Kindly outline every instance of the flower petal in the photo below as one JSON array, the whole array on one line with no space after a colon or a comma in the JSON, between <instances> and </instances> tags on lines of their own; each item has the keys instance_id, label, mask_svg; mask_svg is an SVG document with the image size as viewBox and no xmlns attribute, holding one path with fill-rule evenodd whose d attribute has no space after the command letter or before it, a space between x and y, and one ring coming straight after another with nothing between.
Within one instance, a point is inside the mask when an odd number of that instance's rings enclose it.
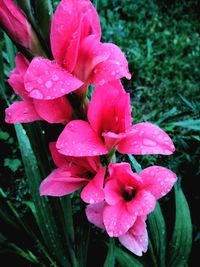
<instances>
[{"instance_id":1,"label":"flower petal","mask_svg":"<svg viewBox=\"0 0 200 267\"><path fill-rule=\"evenodd\" d=\"M84 188L81 193L81 197L84 202L92 204L102 202L104 199L104 195L103 186L105 173L106 169L102 167L95 176Z\"/></svg>"},{"instance_id":2,"label":"flower petal","mask_svg":"<svg viewBox=\"0 0 200 267\"><path fill-rule=\"evenodd\" d=\"M59 137L56 146L58 148L59 152L65 155L79 157L85 156L89 156L102 155L107 153L107 151L104 145L98 135L92 129L88 123L84 121L80 120L74 120L67 124L63 131Z\"/></svg>"},{"instance_id":3,"label":"flower petal","mask_svg":"<svg viewBox=\"0 0 200 267\"><path fill-rule=\"evenodd\" d=\"M68 98L63 97L59 97L59 98L51 100L41 100L33 99L33 102L36 110L39 115L45 120L50 123L65 123L69 121L71 117L72 113L72 109L71 105L67 99Z\"/></svg>"},{"instance_id":4,"label":"flower petal","mask_svg":"<svg viewBox=\"0 0 200 267\"><path fill-rule=\"evenodd\" d=\"M137 218L134 224L129 230L128 232L121 236L119 238L120 243L133 253L138 256L142 256L142 253L147 251L148 245L148 233L147 233L145 221L141 217L137 217ZM140 228L140 232L138 234L137 232L137 228Z\"/></svg>"},{"instance_id":5,"label":"flower petal","mask_svg":"<svg viewBox=\"0 0 200 267\"><path fill-rule=\"evenodd\" d=\"M104 138L104 140L106 147L108 150L109 151L116 147L117 148L119 143L124 140L127 136L127 134L125 133L116 134L112 132L105 132L107 133L103 133L102 135Z\"/></svg>"},{"instance_id":6,"label":"flower petal","mask_svg":"<svg viewBox=\"0 0 200 267\"><path fill-rule=\"evenodd\" d=\"M125 203L122 201L121 201L117 203L118 204L112 206L106 205L103 212L103 221L107 232L110 237L117 237L122 235L128 231L134 223L136 219L136 216L133 214L129 213L129 212L126 207L126 203Z\"/></svg>"},{"instance_id":7,"label":"flower petal","mask_svg":"<svg viewBox=\"0 0 200 267\"><path fill-rule=\"evenodd\" d=\"M144 189L152 193L156 199L158 199L162 197L168 193L171 189L174 184L177 180L177 176L171 171L166 168L158 166L154 166L144 169L139 175L142 177L144 185Z\"/></svg>"},{"instance_id":8,"label":"flower petal","mask_svg":"<svg viewBox=\"0 0 200 267\"><path fill-rule=\"evenodd\" d=\"M51 142L49 143L49 147L51 154L51 155L53 159L54 164L58 167L64 167L66 165L66 161L65 156L59 153L56 147L56 142Z\"/></svg>"},{"instance_id":9,"label":"flower petal","mask_svg":"<svg viewBox=\"0 0 200 267\"><path fill-rule=\"evenodd\" d=\"M145 122L143 123L139 123L134 125L129 132L129 133L125 139L118 145L118 150L119 152L124 154L128 154L128 153L137 155L146 154L158 154L169 155L173 153L175 149L172 141L170 137L162 130L157 126L150 123Z\"/></svg>"},{"instance_id":10,"label":"flower petal","mask_svg":"<svg viewBox=\"0 0 200 267\"><path fill-rule=\"evenodd\" d=\"M40 195L59 196L63 196L71 193L77 190L83 186L88 183L88 179L82 178L78 178L70 177L70 172L67 171L63 169L57 168L59 169L54 170L47 178L43 180L40 186Z\"/></svg>"},{"instance_id":11,"label":"flower petal","mask_svg":"<svg viewBox=\"0 0 200 267\"><path fill-rule=\"evenodd\" d=\"M91 204L86 207L86 214L88 221L92 223L98 227L104 229L105 229L103 222L103 211L105 206L105 202L103 200L102 202L95 204Z\"/></svg>"},{"instance_id":12,"label":"flower petal","mask_svg":"<svg viewBox=\"0 0 200 267\"><path fill-rule=\"evenodd\" d=\"M88 109L88 119L92 127L95 131L99 133L104 132L112 132L116 133L125 132L126 128L130 128L132 119L131 116L130 99L129 94L125 93L125 92L119 79L118 81L110 82L102 86L96 86Z\"/></svg>"},{"instance_id":13,"label":"flower petal","mask_svg":"<svg viewBox=\"0 0 200 267\"><path fill-rule=\"evenodd\" d=\"M34 106L32 102L30 101L20 101L22 102L17 102L13 103L10 107L6 108L5 113L5 121L8 123L26 123L38 120L42 120L42 119L36 111Z\"/></svg>"},{"instance_id":14,"label":"flower petal","mask_svg":"<svg viewBox=\"0 0 200 267\"><path fill-rule=\"evenodd\" d=\"M91 78L91 83L96 84L100 84L102 85L107 82L119 79L123 77L126 77L127 79L131 79L131 75L129 72L128 67L128 63L123 52L121 51L119 47L113 44L109 43L102 44L103 47L104 45L104 51L108 50L107 51L111 54L110 55L107 60L104 61L98 64L95 68L93 72L93 74Z\"/></svg>"},{"instance_id":15,"label":"flower petal","mask_svg":"<svg viewBox=\"0 0 200 267\"><path fill-rule=\"evenodd\" d=\"M71 42L74 38L78 43L78 40L83 38L90 34L95 34L100 38L101 34L101 30L98 15L95 9L90 1L86 0L62 0L58 6L55 13L53 17L51 28L51 46L54 57L59 64L63 64L64 60L67 59L67 55L69 55L68 50L71 44L75 49L74 54L76 54L78 49L78 45L76 46L74 42L73 46ZM81 35L77 32L81 27Z\"/></svg>"},{"instance_id":16,"label":"flower petal","mask_svg":"<svg viewBox=\"0 0 200 267\"><path fill-rule=\"evenodd\" d=\"M24 79L25 85L25 89L29 92L29 96L36 99L43 100L48 100L57 98L69 93L79 88L84 83L79 80L69 73L62 68L53 61L39 57L37 57L32 60L26 73Z\"/></svg>"}]
</instances>

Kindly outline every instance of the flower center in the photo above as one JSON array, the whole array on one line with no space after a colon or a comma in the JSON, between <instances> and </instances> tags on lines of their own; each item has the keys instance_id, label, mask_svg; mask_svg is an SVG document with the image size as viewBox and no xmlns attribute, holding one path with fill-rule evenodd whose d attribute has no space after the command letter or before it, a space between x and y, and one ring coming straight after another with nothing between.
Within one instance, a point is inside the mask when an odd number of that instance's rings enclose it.
<instances>
[{"instance_id":1,"label":"flower center","mask_svg":"<svg viewBox=\"0 0 200 267\"><path fill-rule=\"evenodd\" d=\"M125 189L122 195L125 201L130 201L134 198L136 194L136 190L131 186L125 186L124 190Z\"/></svg>"}]
</instances>

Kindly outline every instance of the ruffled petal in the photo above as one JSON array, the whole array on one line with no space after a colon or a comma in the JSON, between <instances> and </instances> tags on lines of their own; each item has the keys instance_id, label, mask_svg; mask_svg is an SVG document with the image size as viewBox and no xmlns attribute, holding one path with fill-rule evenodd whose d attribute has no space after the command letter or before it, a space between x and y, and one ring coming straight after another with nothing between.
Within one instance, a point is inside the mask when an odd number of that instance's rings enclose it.
<instances>
[{"instance_id":1,"label":"ruffled petal","mask_svg":"<svg viewBox=\"0 0 200 267\"><path fill-rule=\"evenodd\" d=\"M107 153L108 152L105 147L103 143L97 134L93 130L87 122L80 120L74 120L67 124L63 131L59 137L56 146L60 153L64 154L65 155L79 157L85 156L89 156L102 155Z\"/></svg>"},{"instance_id":2,"label":"ruffled petal","mask_svg":"<svg viewBox=\"0 0 200 267\"><path fill-rule=\"evenodd\" d=\"M79 88L83 83L61 67L53 61L39 57L35 57L32 61L29 66L24 78L25 88L29 94L30 97L41 100L49 100L57 98L69 93Z\"/></svg>"},{"instance_id":3,"label":"ruffled petal","mask_svg":"<svg viewBox=\"0 0 200 267\"><path fill-rule=\"evenodd\" d=\"M131 75L128 69L128 63L124 54L120 49L119 47L113 44L109 43L102 44L103 47L104 45L104 51L107 50L110 54L110 55L107 60L104 61L98 64L95 68L91 77L90 82L94 84L100 84L102 85L107 82L119 79L123 77L126 77L127 79L131 79Z\"/></svg>"},{"instance_id":4,"label":"ruffled petal","mask_svg":"<svg viewBox=\"0 0 200 267\"><path fill-rule=\"evenodd\" d=\"M137 218L134 224L129 230L128 232L121 236L119 238L120 243L133 253L138 256L142 256L142 253L147 251L148 245L148 233L147 233L145 221L141 217L137 217ZM140 230L138 234L137 229L140 228Z\"/></svg>"},{"instance_id":5,"label":"ruffled petal","mask_svg":"<svg viewBox=\"0 0 200 267\"><path fill-rule=\"evenodd\" d=\"M104 167L102 167L95 176L84 188L81 193L81 197L84 202L91 204L102 202L104 199L104 194L103 187L105 172L106 171Z\"/></svg>"},{"instance_id":6,"label":"ruffled petal","mask_svg":"<svg viewBox=\"0 0 200 267\"><path fill-rule=\"evenodd\" d=\"M10 107L6 108L5 113L5 119L6 123L25 123L32 122L38 120L43 120L36 111L34 106L32 102L30 101L20 101L22 102L17 102L13 103Z\"/></svg>"},{"instance_id":7,"label":"ruffled petal","mask_svg":"<svg viewBox=\"0 0 200 267\"><path fill-rule=\"evenodd\" d=\"M97 35L100 40L101 30L98 15L95 9L90 1L86 0L62 0L58 6L55 13L53 17L51 28L51 46L54 57L59 64L63 64L67 67L71 67L63 61L70 55L69 50L74 46L74 55L76 55L79 47L78 42L82 39L88 35L93 34ZM75 64L76 58L75 61L69 64ZM72 42L74 38L75 42Z\"/></svg>"},{"instance_id":8,"label":"ruffled petal","mask_svg":"<svg viewBox=\"0 0 200 267\"><path fill-rule=\"evenodd\" d=\"M110 237L117 237L122 235L126 233L131 227L134 223L136 219L136 216L133 214L129 213L129 212L126 207L126 202L125 204L122 200L121 202L119 202L115 205L112 206L106 205L103 212L103 221L107 232Z\"/></svg>"},{"instance_id":9,"label":"ruffled petal","mask_svg":"<svg viewBox=\"0 0 200 267\"><path fill-rule=\"evenodd\" d=\"M103 200L102 202L95 204L91 204L86 207L86 214L88 221L92 223L96 226L100 228L105 229L105 227L103 221L103 211L105 206L105 202Z\"/></svg>"},{"instance_id":10,"label":"ruffled petal","mask_svg":"<svg viewBox=\"0 0 200 267\"><path fill-rule=\"evenodd\" d=\"M177 177L176 174L166 168L158 166L154 166L144 169L139 175L142 177L144 186L143 187L143 188L151 193L157 199L161 198L162 197L168 193L171 189L176 181L177 181Z\"/></svg>"},{"instance_id":11,"label":"ruffled petal","mask_svg":"<svg viewBox=\"0 0 200 267\"><path fill-rule=\"evenodd\" d=\"M39 115L45 120L50 123L64 123L68 122L71 118L72 114L72 109L71 105L67 99L68 98L62 97L59 98L51 100L41 100L33 99L33 102L36 110Z\"/></svg>"},{"instance_id":12,"label":"ruffled petal","mask_svg":"<svg viewBox=\"0 0 200 267\"><path fill-rule=\"evenodd\" d=\"M43 180L40 186L40 195L59 196L63 196L71 193L77 190L83 186L88 183L88 179L82 178L75 178L70 176L70 172L67 171L63 169L57 168L59 169L54 170L47 178Z\"/></svg>"},{"instance_id":13,"label":"ruffled petal","mask_svg":"<svg viewBox=\"0 0 200 267\"><path fill-rule=\"evenodd\" d=\"M128 154L128 153L137 155L146 154L158 154L169 155L173 153L175 149L174 145L170 137L162 130L157 126L150 123L145 122L143 123L139 123L134 125L129 132L129 133L125 139L118 145L118 150L119 152L124 154Z\"/></svg>"}]
</instances>

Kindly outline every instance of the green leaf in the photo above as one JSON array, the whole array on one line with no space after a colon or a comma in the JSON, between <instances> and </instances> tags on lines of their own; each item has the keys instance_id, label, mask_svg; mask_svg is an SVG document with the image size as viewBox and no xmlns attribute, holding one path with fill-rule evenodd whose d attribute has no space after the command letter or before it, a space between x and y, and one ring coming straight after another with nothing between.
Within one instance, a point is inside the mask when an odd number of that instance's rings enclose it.
<instances>
[{"instance_id":1,"label":"green leaf","mask_svg":"<svg viewBox=\"0 0 200 267\"><path fill-rule=\"evenodd\" d=\"M166 227L162 211L158 202L157 202L155 210L150 214L148 216L148 230L151 247L150 254L154 254L155 255L151 255L154 262L155 259L158 267L159 266L166 267L166 258L165 260L166 255Z\"/></svg>"},{"instance_id":2,"label":"green leaf","mask_svg":"<svg viewBox=\"0 0 200 267\"><path fill-rule=\"evenodd\" d=\"M172 267L182 267L186 265L190 254L192 243L192 226L189 207L186 199L182 190L180 186L176 184L174 188L175 192L176 213L175 224L172 239L170 243L170 259L169 266Z\"/></svg>"},{"instance_id":3,"label":"green leaf","mask_svg":"<svg viewBox=\"0 0 200 267\"><path fill-rule=\"evenodd\" d=\"M27 177L27 181L33 201L35 205L36 213L36 217L39 228L40 229L44 240L49 250L54 256L60 264L61 266L66 267L70 266L70 265L66 257L66 253L62 245L62 237L59 233L53 214L50 204L47 198L39 196L39 187L41 180L41 176L39 170L37 161L32 149L29 139L26 133L21 124L14 124L15 128L23 161L26 174Z\"/></svg>"},{"instance_id":4,"label":"green leaf","mask_svg":"<svg viewBox=\"0 0 200 267\"><path fill-rule=\"evenodd\" d=\"M200 119L192 120L194 119L190 119L188 120L180 121L171 123L171 125L180 127L185 128L192 130L200 131Z\"/></svg>"},{"instance_id":5,"label":"green leaf","mask_svg":"<svg viewBox=\"0 0 200 267\"><path fill-rule=\"evenodd\" d=\"M115 242L114 238L110 238L110 241L108 247L108 251L106 259L104 263L103 267L114 267L115 265Z\"/></svg>"},{"instance_id":6,"label":"green leaf","mask_svg":"<svg viewBox=\"0 0 200 267\"><path fill-rule=\"evenodd\" d=\"M129 254L121 249L116 247L115 250L116 259L119 264L120 267L132 267L130 266L137 267L145 267L146 265L139 260Z\"/></svg>"},{"instance_id":7,"label":"green leaf","mask_svg":"<svg viewBox=\"0 0 200 267\"><path fill-rule=\"evenodd\" d=\"M19 168L21 165L21 161L18 159L13 159L5 158L4 161L4 166L10 168L10 169L12 172L16 172Z\"/></svg>"},{"instance_id":8,"label":"green leaf","mask_svg":"<svg viewBox=\"0 0 200 267\"><path fill-rule=\"evenodd\" d=\"M132 166L138 174L140 172L142 171L142 167L141 166L137 161L134 156L133 156L130 154L128 154L128 157L130 161Z\"/></svg>"}]
</instances>

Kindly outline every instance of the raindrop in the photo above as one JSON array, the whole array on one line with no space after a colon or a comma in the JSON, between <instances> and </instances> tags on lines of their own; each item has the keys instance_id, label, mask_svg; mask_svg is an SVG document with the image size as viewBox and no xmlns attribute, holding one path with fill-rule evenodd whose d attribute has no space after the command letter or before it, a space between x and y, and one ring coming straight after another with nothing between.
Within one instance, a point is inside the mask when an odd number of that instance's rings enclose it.
<instances>
[{"instance_id":1,"label":"raindrop","mask_svg":"<svg viewBox=\"0 0 200 267\"><path fill-rule=\"evenodd\" d=\"M31 90L30 97L32 97L38 99L43 99L43 94L41 93L42 92L36 89L32 91Z\"/></svg>"},{"instance_id":2,"label":"raindrop","mask_svg":"<svg viewBox=\"0 0 200 267\"><path fill-rule=\"evenodd\" d=\"M156 142L152 140L146 138L143 140L143 144L149 146L155 146L156 144Z\"/></svg>"},{"instance_id":3,"label":"raindrop","mask_svg":"<svg viewBox=\"0 0 200 267\"><path fill-rule=\"evenodd\" d=\"M54 81L58 81L59 79L59 78L55 73L52 77L53 82Z\"/></svg>"},{"instance_id":4,"label":"raindrop","mask_svg":"<svg viewBox=\"0 0 200 267\"><path fill-rule=\"evenodd\" d=\"M47 81L45 84L45 85L47 88L51 88L53 84L52 81Z\"/></svg>"}]
</instances>

